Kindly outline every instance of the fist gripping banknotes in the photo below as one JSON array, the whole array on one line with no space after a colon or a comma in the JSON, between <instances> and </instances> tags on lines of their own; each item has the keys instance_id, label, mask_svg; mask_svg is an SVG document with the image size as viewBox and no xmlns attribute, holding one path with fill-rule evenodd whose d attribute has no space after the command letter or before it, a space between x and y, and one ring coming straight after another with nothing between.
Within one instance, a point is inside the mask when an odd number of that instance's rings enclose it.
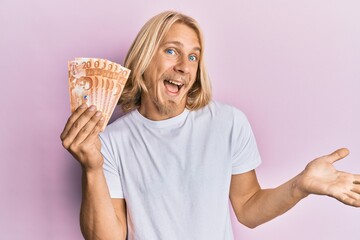
<instances>
[{"instance_id":1,"label":"fist gripping banknotes","mask_svg":"<svg viewBox=\"0 0 360 240\"><path fill-rule=\"evenodd\" d=\"M117 104L130 73L130 70L118 64L105 59L93 58L76 58L76 59L68 62L68 76L71 111L74 112L81 104L86 103L88 106L95 105L98 111L102 111L104 118L104 123L102 130L105 128Z\"/></svg>"}]
</instances>

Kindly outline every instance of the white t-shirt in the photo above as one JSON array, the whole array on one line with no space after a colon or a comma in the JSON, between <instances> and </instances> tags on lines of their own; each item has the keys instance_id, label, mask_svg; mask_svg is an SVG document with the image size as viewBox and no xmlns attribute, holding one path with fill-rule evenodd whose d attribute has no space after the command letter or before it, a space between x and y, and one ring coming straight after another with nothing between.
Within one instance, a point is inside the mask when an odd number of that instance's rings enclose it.
<instances>
[{"instance_id":1,"label":"white t-shirt","mask_svg":"<svg viewBox=\"0 0 360 240\"><path fill-rule=\"evenodd\" d=\"M102 153L104 157L104 171L110 193L112 198L125 198L127 206L128 240L192 240L228 240L233 239L229 208L229 192L231 175L243 173L252 170L258 166L261 162L254 137L250 126L245 115L236 108L216 102L212 102L205 107L196 111L190 111L186 109L179 115L173 118L161 121L153 121L143 117L136 109L108 126L100 136L102 143Z\"/></svg>"}]
</instances>

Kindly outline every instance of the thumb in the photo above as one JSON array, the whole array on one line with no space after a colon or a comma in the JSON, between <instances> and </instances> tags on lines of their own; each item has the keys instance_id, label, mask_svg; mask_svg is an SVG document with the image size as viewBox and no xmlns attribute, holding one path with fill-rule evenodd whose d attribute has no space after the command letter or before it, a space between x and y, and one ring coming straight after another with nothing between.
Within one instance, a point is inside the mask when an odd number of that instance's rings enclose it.
<instances>
[{"instance_id":1,"label":"thumb","mask_svg":"<svg viewBox=\"0 0 360 240\"><path fill-rule=\"evenodd\" d=\"M332 164L339 160L340 160L346 157L350 153L348 149L346 148L341 148L337 150L330 154L326 156L327 161Z\"/></svg>"}]
</instances>

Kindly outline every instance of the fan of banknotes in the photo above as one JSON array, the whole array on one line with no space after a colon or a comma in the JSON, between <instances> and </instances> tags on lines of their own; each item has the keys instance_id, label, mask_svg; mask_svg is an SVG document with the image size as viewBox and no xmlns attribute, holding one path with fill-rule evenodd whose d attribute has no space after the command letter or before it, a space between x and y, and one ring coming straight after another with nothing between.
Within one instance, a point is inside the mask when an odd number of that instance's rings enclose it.
<instances>
[{"instance_id":1,"label":"fan of banknotes","mask_svg":"<svg viewBox=\"0 0 360 240\"><path fill-rule=\"evenodd\" d=\"M104 118L104 123L102 130L105 128L117 104L126 82L130 74L130 70L118 64L105 59L95 58L76 58L76 59L68 62L68 69L69 93L70 97L71 111L74 112L81 104L86 103L88 106L95 105L98 111L102 111Z\"/></svg>"}]
</instances>

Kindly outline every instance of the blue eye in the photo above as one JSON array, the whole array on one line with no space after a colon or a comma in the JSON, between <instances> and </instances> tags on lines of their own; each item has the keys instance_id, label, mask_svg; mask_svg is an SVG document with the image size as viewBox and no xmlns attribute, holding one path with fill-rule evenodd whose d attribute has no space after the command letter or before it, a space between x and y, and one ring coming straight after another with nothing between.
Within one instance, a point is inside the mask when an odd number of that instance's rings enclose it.
<instances>
[{"instance_id":1,"label":"blue eye","mask_svg":"<svg viewBox=\"0 0 360 240\"><path fill-rule=\"evenodd\" d=\"M167 53L171 55L175 54L175 51L172 49L167 49L166 52Z\"/></svg>"},{"instance_id":2,"label":"blue eye","mask_svg":"<svg viewBox=\"0 0 360 240\"><path fill-rule=\"evenodd\" d=\"M191 55L190 57L189 55L189 60L192 61L197 61L197 57L195 55Z\"/></svg>"}]
</instances>

